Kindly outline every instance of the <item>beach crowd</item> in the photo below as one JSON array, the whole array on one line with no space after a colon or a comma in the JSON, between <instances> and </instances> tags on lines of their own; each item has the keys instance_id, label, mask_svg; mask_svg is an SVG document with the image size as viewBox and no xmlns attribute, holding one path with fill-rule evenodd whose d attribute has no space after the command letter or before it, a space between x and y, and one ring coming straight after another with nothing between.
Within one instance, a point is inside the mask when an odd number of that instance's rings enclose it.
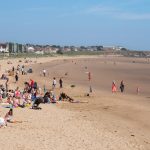
<instances>
[{"instance_id":1,"label":"beach crowd","mask_svg":"<svg viewBox=\"0 0 150 150\"><path fill-rule=\"evenodd\" d=\"M8 109L9 109L5 116L0 116L0 127L5 127L9 124L7 123L22 123L22 121L14 120L13 117L13 112L15 108L27 108L25 107L32 109L42 109L42 108L38 106L42 103L44 104L48 104L52 103L53 104L57 103L57 101L62 101L66 100L67 101L72 102L75 100L66 94L67 93L62 92L56 97L55 93L55 89L57 84L56 78L54 76L53 79L52 84L52 88L48 90L44 86L43 90L42 87L41 89L37 82L32 79L28 79L30 80L25 82L21 89L18 85L16 89L11 89L8 87L9 79L8 75L4 74L2 74L1 79L5 81L5 84L1 84L0 87L0 106L5 108ZM19 81L19 76L22 75L27 75L27 73L32 73L32 68L31 68L27 71L25 71L25 67L23 64L22 66L18 65L15 69L14 65L11 70L8 71L8 73L14 76L15 83L16 85ZM63 88L63 81L61 77L59 80L59 87L60 89ZM43 70L43 77L45 77L47 73L47 72L44 68Z\"/></svg>"}]
</instances>

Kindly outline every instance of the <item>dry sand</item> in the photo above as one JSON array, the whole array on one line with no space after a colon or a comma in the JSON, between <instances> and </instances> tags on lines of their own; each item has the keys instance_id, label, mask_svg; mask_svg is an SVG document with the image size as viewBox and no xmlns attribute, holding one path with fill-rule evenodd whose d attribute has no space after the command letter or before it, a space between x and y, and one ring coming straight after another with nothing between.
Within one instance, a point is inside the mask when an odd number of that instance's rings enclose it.
<instances>
[{"instance_id":1,"label":"dry sand","mask_svg":"<svg viewBox=\"0 0 150 150\"><path fill-rule=\"evenodd\" d=\"M0 149L5 150L32 150L36 149L51 150L112 150L150 150L150 122L149 118L150 114L150 65L147 59L115 57L106 57L102 56L98 57L84 57L86 56L78 58L74 57L70 58L65 57L61 58L46 58L32 59L32 63L25 64L26 68L33 67L34 73L26 76L19 75L21 81L17 84L14 83L14 77L10 78L10 87L22 86L23 82L31 78L38 82L41 87L45 85L47 89L51 88L53 76L58 80L62 76L64 83L64 88L62 89L57 88L54 92L58 95L61 91L65 92L76 100L83 102L88 101L88 103L76 103L60 102L55 105L51 104L41 105L42 110L37 111L26 108L25 109L17 108L14 111L14 119L20 120L24 123L16 124L8 124L8 128L0 128L1 137L0 135ZM115 95L111 93L111 87L112 79L116 81L118 88L121 80L124 80L125 84L125 91L123 94L118 91ZM17 66L18 60L11 60L13 64L7 64L7 60L1 60L1 72L12 67L12 65ZM84 96L89 90L89 85L92 85L93 91L92 95L89 97ZM40 71L44 68L47 70L48 74L45 78L40 75ZM8 110L0 107L0 115L3 116ZM87 72L90 71L92 76L91 82L89 84ZM136 87L140 87L140 92L137 96L136 91ZM75 84L75 89L69 86ZM37 60L37 64L33 62ZM69 73L66 77L65 73Z\"/></svg>"}]
</instances>

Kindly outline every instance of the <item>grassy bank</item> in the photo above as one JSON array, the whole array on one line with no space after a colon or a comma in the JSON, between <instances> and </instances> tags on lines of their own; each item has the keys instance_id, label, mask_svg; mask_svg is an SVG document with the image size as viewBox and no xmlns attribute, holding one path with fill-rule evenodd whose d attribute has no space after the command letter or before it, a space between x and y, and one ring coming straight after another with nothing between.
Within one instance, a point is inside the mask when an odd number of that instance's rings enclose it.
<instances>
[{"instance_id":1,"label":"grassy bank","mask_svg":"<svg viewBox=\"0 0 150 150\"><path fill-rule=\"evenodd\" d=\"M65 56L72 56L70 57L77 56L81 56L85 55L90 56L94 55L92 56L101 55L116 55L121 54L116 52L114 54L114 52L98 51L68 51L70 52L55 53L46 53L42 54L30 53L22 53L8 54L10 55L1 53L0 55L0 59L6 59L21 58L35 58L46 57L50 57Z\"/></svg>"}]
</instances>

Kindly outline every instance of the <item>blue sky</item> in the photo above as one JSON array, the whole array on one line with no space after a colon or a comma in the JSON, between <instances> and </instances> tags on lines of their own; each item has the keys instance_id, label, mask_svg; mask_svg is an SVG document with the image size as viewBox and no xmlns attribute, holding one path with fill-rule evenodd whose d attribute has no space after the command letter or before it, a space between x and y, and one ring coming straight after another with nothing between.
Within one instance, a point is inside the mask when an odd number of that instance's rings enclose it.
<instances>
[{"instance_id":1,"label":"blue sky","mask_svg":"<svg viewBox=\"0 0 150 150\"><path fill-rule=\"evenodd\" d=\"M0 11L0 42L12 41L22 43L48 44L69 45L117 45L124 46L130 49L145 50L150 50L150 44L149 40L150 32L150 0L52 0L0 0L1 4Z\"/></svg>"}]
</instances>

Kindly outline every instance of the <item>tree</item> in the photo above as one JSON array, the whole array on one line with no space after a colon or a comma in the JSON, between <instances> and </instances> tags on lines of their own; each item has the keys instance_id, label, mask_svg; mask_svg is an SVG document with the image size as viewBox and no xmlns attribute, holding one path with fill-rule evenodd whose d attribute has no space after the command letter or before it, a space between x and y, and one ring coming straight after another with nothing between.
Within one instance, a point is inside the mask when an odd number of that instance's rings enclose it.
<instances>
[{"instance_id":1,"label":"tree","mask_svg":"<svg viewBox=\"0 0 150 150\"><path fill-rule=\"evenodd\" d=\"M62 50L58 50L57 53L57 54L61 54L62 56L63 52Z\"/></svg>"}]
</instances>

